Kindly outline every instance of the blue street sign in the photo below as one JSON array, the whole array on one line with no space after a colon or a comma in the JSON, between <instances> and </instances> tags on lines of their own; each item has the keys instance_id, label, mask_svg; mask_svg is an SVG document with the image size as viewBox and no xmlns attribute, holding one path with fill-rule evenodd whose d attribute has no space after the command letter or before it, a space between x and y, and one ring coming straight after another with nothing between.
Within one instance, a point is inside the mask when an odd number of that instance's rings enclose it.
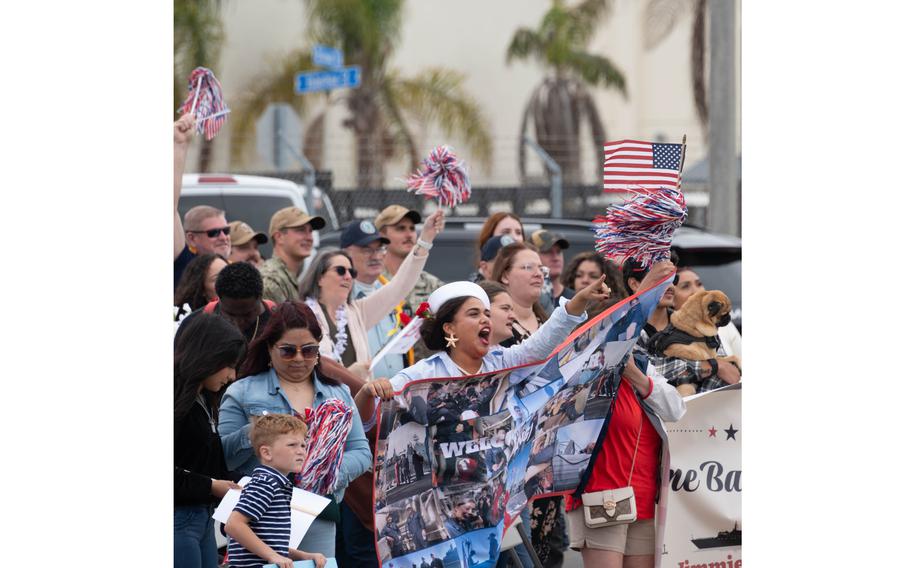
<instances>
[{"instance_id":1,"label":"blue street sign","mask_svg":"<svg viewBox=\"0 0 910 568\"><path fill-rule=\"evenodd\" d=\"M335 48L329 46L318 44L314 44L312 54L312 60L314 65L335 69L343 67L343 55L341 51Z\"/></svg>"},{"instance_id":2,"label":"blue street sign","mask_svg":"<svg viewBox=\"0 0 910 568\"><path fill-rule=\"evenodd\" d=\"M295 78L295 94L301 94L311 92L324 91L342 88L355 88L360 86L361 82L361 70L360 66L349 66L338 70L326 71L319 71L303 73L298 73Z\"/></svg>"}]
</instances>

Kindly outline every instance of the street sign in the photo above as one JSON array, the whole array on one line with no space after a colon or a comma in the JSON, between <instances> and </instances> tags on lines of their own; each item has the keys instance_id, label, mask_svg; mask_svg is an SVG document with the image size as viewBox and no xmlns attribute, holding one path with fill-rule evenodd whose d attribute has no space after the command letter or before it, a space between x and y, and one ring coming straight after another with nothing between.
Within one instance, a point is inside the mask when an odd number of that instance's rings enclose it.
<instances>
[{"instance_id":1,"label":"street sign","mask_svg":"<svg viewBox=\"0 0 910 568\"><path fill-rule=\"evenodd\" d=\"M343 55L341 51L335 48L329 46L318 44L314 44L312 54L312 61L314 65L335 69L343 67Z\"/></svg>"},{"instance_id":2,"label":"street sign","mask_svg":"<svg viewBox=\"0 0 910 568\"><path fill-rule=\"evenodd\" d=\"M299 152L301 148L303 131L301 121L292 106L286 103L271 103L256 122L256 145L258 154L275 168L280 171L290 168L295 162L295 151ZM292 147L288 148L289 143Z\"/></svg>"},{"instance_id":3,"label":"street sign","mask_svg":"<svg viewBox=\"0 0 910 568\"><path fill-rule=\"evenodd\" d=\"M360 66L349 66L337 70L325 71L319 71L303 73L298 73L295 78L295 94L301 94L311 92L324 91L342 88L355 88L360 86L361 82L361 70Z\"/></svg>"}]
</instances>

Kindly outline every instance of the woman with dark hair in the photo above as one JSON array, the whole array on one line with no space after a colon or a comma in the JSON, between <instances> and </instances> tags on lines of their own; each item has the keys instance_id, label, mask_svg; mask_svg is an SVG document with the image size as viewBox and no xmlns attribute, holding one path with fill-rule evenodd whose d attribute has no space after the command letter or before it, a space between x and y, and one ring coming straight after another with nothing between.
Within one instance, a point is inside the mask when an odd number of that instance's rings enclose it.
<instances>
[{"instance_id":1,"label":"woman with dark hair","mask_svg":"<svg viewBox=\"0 0 910 568\"><path fill-rule=\"evenodd\" d=\"M491 280L501 283L505 286L513 300L516 321L512 325L514 339L511 344L507 342L503 345L514 345L530 337L548 318L547 313L539 301L545 277L549 270L542 262L536 248L532 245L521 242L517 242L504 246L498 253L491 275Z\"/></svg>"},{"instance_id":2,"label":"woman with dark hair","mask_svg":"<svg viewBox=\"0 0 910 568\"><path fill-rule=\"evenodd\" d=\"M186 324L184 332L175 341L174 364L174 567L215 568L218 564L212 514L214 507L230 488L240 488L233 481L234 476L226 465L220 438L216 430L218 422L218 399L225 386L235 378L235 369L245 353L246 340L234 325L219 316L200 313Z\"/></svg>"},{"instance_id":3,"label":"woman with dark hair","mask_svg":"<svg viewBox=\"0 0 910 568\"><path fill-rule=\"evenodd\" d=\"M330 445L324 455L331 455L336 449L340 457L334 462L326 461L315 466L325 468L321 479L311 480L300 476L294 483L303 489L315 492L313 483L329 488L327 496L331 502L313 524L297 548L335 558L335 523L340 519L339 504L349 483L371 467L372 457L356 403L346 382L357 380L338 364L320 357L319 343L322 338L322 331L312 311L303 302L291 301L278 304L260 335L252 341L241 369L242 378L227 389L221 404L221 421L219 428L228 466L244 474L250 473L259 463L252 449L249 436L251 418L272 413L293 414L307 422L309 427L308 442L312 458L314 444ZM325 430L320 426L337 421L332 440L319 439ZM361 389L368 398L386 393L377 385ZM311 474L314 466L308 461L301 476Z\"/></svg>"},{"instance_id":4,"label":"woman with dark hair","mask_svg":"<svg viewBox=\"0 0 910 568\"><path fill-rule=\"evenodd\" d=\"M185 311L184 304L188 304L191 312L203 307L208 303L217 298L214 286L219 273L228 264L222 256L210 253L196 256L186 267L176 288L174 298L174 305Z\"/></svg>"},{"instance_id":5,"label":"woman with dark hair","mask_svg":"<svg viewBox=\"0 0 910 568\"><path fill-rule=\"evenodd\" d=\"M322 355L342 363L353 373L364 379L370 378L370 347L367 332L394 311L396 306L403 301L417 283L426 262L435 237L444 228L444 217L434 215L427 219L417 243L402 263L399 269L389 282L366 297L355 300L350 296L357 273L350 256L346 251L335 249L323 251L313 260L300 285L299 298L307 304L313 312L322 330L320 349Z\"/></svg>"},{"instance_id":6,"label":"woman with dark hair","mask_svg":"<svg viewBox=\"0 0 910 568\"><path fill-rule=\"evenodd\" d=\"M476 284L464 281L447 284L434 291L429 298L429 311L421 325L420 335L428 348L439 352L404 370L391 379L393 389L397 391L410 381L432 377L454 377L492 372L520 365L545 358L571 331L576 325L587 319L584 310L587 302L604 299L607 294L600 279L577 293L576 297L554 311L550 319L529 339L522 344L504 349L491 341L492 324L489 298L481 287Z\"/></svg>"},{"instance_id":7,"label":"woman with dark hair","mask_svg":"<svg viewBox=\"0 0 910 568\"><path fill-rule=\"evenodd\" d=\"M611 297L604 303L596 307L596 314L627 297L626 289L622 282L622 272L616 264L603 258L600 254L592 251L579 253L572 258L561 275L561 282L566 289L562 295L570 299L577 289L582 289L602 275L606 275L605 282L612 292ZM592 312L591 317L595 316Z\"/></svg>"},{"instance_id":8,"label":"woman with dark hair","mask_svg":"<svg viewBox=\"0 0 910 568\"><path fill-rule=\"evenodd\" d=\"M484 280L477 283L487 295L490 302L491 318L491 330L490 339L491 343L498 344L513 338L512 325L515 320L513 301L507 289L501 283Z\"/></svg>"}]
</instances>

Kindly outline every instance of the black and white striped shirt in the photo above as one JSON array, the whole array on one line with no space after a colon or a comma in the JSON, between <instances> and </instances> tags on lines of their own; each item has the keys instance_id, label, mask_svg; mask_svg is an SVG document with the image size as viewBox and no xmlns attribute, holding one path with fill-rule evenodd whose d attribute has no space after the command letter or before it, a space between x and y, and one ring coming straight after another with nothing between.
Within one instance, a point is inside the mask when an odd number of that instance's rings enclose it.
<instances>
[{"instance_id":1,"label":"black and white striped shirt","mask_svg":"<svg viewBox=\"0 0 910 568\"><path fill-rule=\"evenodd\" d=\"M250 480L244 487L237 505L234 509L250 519L250 528L262 541L280 555L288 557L291 523L290 507L293 487L289 479L271 467L260 465L254 469ZM228 554L230 568L258 568L265 564L265 560L248 551L239 542L229 538Z\"/></svg>"}]
</instances>

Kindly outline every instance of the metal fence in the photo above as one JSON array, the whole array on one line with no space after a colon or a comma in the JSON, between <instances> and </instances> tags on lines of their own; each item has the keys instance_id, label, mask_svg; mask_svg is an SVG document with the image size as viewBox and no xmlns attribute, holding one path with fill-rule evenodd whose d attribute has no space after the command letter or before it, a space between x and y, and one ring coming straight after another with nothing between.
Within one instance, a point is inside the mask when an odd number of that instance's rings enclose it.
<instances>
[{"instance_id":1,"label":"metal fence","mask_svg":"<svg viewBox=\"0 0 910 568\"><path fill-rule=\"evenodd\" d=\"M317 172L315 184L329 196L340 224L355 219L372 218L388 205L397 204L426 213L436 208L424 198L409 192L403 188L355 189L341 189L332 187L331 172ZM474 186L470 201L455 208L454 215L485 217L500 211L512 212L519 216L549 217L553 211L550 186L506 186L480 187ZM590 220L604 211L607 206L621 201L625 195L620 193L604 193L599 185L563 186L562 211L564 218ZM692 194L693 199L689 206L689 222L703 227L706 220L706 207L700 203L702 194ZM247 175L259 175L286 179L299 184L304 184L304 174L300 172L243 172Z\"/></svg>"}]
</instances>

